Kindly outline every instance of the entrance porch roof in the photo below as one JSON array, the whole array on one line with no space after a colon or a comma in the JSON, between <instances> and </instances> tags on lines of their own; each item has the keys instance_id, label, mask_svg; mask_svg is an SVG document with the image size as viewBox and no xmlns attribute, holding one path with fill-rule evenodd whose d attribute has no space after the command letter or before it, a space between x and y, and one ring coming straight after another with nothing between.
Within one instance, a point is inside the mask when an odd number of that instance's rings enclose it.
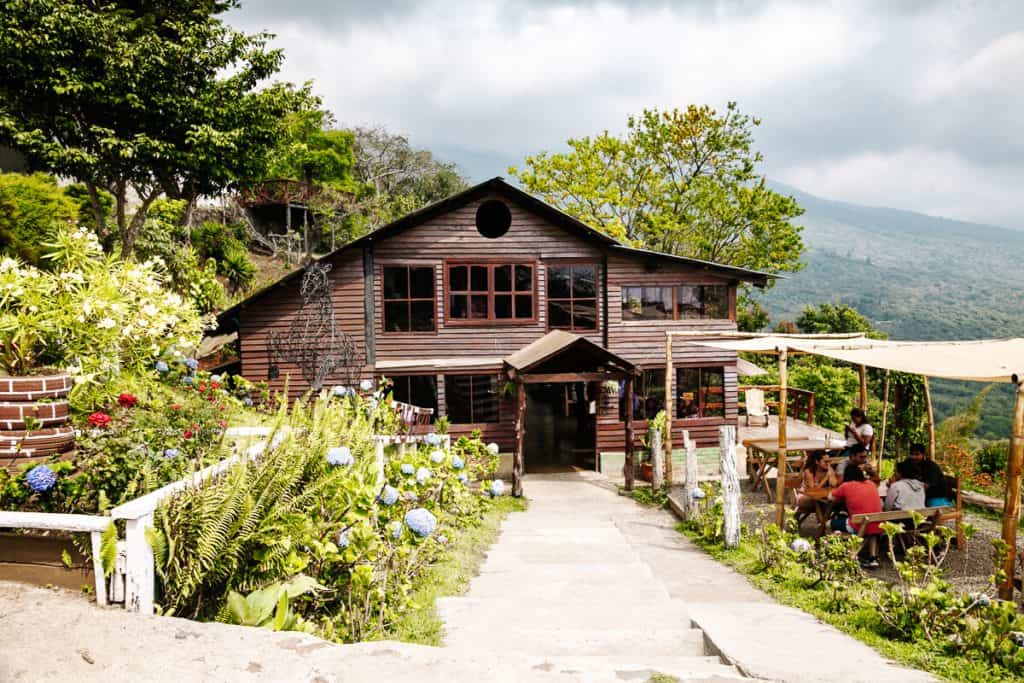
<instances>
[{"instance_id":1,"label":"entrance porch roof","mask_svg":"<svg viewBox=\"0 0 1024 683\"><path fill-rule=\"evenodd\" d=\"M594 380L605 374L608 379L622 378L636 373L635 365L582 336L559 330L554 330L527 345L504 359L504 364L510 375L515 376L531 375L564 376L578 375L581 380Z\"/></svg>"}]
</instances>

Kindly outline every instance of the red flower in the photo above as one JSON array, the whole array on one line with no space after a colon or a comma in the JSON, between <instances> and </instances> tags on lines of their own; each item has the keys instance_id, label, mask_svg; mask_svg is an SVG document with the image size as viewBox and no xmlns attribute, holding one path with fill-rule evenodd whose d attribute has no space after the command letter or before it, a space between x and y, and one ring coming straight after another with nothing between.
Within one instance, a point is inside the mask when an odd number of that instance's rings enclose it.
<instances>
[{"instance_id":1,"label":"red flower","mask_svg":"<svg viewBox=\"0 0 1024 683\"><path fill-rule=\"evenodd\" d=\"M177 411L181 409L181 405L176 403L172 405L172 410Z\"/></svg>"},{"instance_id":2,"label":"red flower","mask_svg":"<svg viewBox=\"0 0 1024 683\"><path fill-rule=\"evenodd\" d=\"M183 434L183 436L186 440L192 438L193 434L191 430L185 430Z\"/></svg>"},{"instance_id":3,"label":"red flower","mask_svg":"<svg viewBox=\"0 0 1024 683\"><path fill-rule=\"evenodd\" d=\"M219 388L219 383L215 381L211 383L211 385L212 389L216 389L215 390Z\"/></svg>"},{"instance_id":4,"label":"red flower","mask_svg":"<svg viewBox=\"0 0 1024 683\"><path fill-rule=\"evenodd\" d=\"M138 399L130 393L121 393L118 397L118 402L120 406L127 408L133 407L138 403Z\"/></svg>"},{"instance_id":5,"label":"red flower","mask_svg":"<svg viewBox=\"0 0 1024 683\"><path fill-rule=\"evenodd\" d=\"M87 421L95 427L104 428L108 426L111 421L111 417L102 411L97 411L88 416Z\"/></svg>"},{"instance_id":6,"label":"red flower","mask_svg":"<svg viewBox=\"0 0 1024 683\"><path fill-rule=\"evenodd\" d=\"M218 423L221 428L226 428L227 424L228 423L224 420L220 420Z\"/></svg>"},{"instance_id":7,"label":"red flower","mask_svg":"<svg viewBox=\"0 0 1024 683\"><path fill-rule=\"evenodd\" d=\"M207 388L207 386L205 383L201 383L198 388L200 392L205 392Z\"/></svg>"}]
</instances>

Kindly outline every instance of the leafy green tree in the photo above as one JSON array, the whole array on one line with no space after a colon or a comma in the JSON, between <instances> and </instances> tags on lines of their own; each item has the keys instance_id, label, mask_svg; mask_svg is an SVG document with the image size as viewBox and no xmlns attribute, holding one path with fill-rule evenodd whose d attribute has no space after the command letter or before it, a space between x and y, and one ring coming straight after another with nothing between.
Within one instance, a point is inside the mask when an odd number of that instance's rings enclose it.
<instances>
[{"instance_id":1,"label":"leafy green tree","mask_svg":"<svg viewBox=\"0 0 1024 683\"><path fill-rule=\"evenodd\" d=\"M58 185L55 178L41 173L26 175L14 173L0 174L0 254L15 256L32 265L40 265L45 243L51 240L56 228L62 223L73 222L77 216L77 207Z\"/></svg>"},{"instance_id":2,"label":"leafy green tree","mask_svg":"<svg viewBox=\"0 0 1024 683\"><path fill-rule=\"evenodd\" d=\"M288 113L312 105L309 90L278 83L263 85L278 72L283 54L267 48L268 34L246 35L227 26L219 17L238 4L237 0L185 0L173 3L86 3L69 0L9 0L0 14L0 140L25 154L34 166L83 182L102 239L108 230L115 232L123 255L131 255L150 206L161 194L186 201L186 221L197 197L217 193L235 179L260 175L268 151L282 135L281 119ZM101 192L114 196L113 227L109 226Z\"/></svg>"},{"instance_id":3,"label":"leafy green tree","mask_svg":"<svg viewBox=\"0 0 1024 683\"><path fill-rule=\"evenodd\" d=\"M333 117L327 112L320 109L309 109L288 114L282 122L283 134L281 141L270 153L265 177L298 180L310 180L317 184L354 193L358 190L355 174L354 135L351 131L332 129Z\"/></svg>"},{"instance_id":4,"label":"leafy green tree","mask_svg":"<svg viewBox=\"0 0 1024 683\"><path fill-rule=\"evenodd\" d=\"M617 137L606 131L596 136L568 140L569 152L553 154L545 152L526 158L524 168L509 168L510 172L526 189L615 238L640 246L680 255L773 272L792 272L801 269L802 229L790 222L803 212L794 199L771 191L756 170L763 156L753 149L753 130L761 121L740 113L735 103L730 103L722 114L709 107L691 105L684 110L660 111L652 108L628 119L626 134Z\"/></svg>"},{"instance_id":5,"label":"leafy green tree","mask_svg":"<svg viewBox=\"0 0 1024 683\"><path fill-rule=\"evenodd\" d=\"M807 306L795 323L800 332L810 334L849 333L863 332L874 338L882 338L886 335L875 330L870 321L853 307L843 304L823 303L817 307Z\"/></svg>"}]
</instances>

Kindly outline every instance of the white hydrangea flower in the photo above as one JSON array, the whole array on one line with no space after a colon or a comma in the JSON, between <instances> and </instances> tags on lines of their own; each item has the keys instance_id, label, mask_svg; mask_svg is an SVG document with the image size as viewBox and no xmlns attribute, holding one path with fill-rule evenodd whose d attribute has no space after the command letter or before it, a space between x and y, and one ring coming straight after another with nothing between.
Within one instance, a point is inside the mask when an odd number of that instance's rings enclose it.
<instances>
[{"instance_id":1,"label":"white hydrangea flower","mask_svg":"<svg viewBox=\"0 0 1024 683\"><path fill-rule=\"evenodd\" d=\"M97 326L102 329L110 329L116 326L116 322L110 317L105 317L97 323Z\"/></svg>"}]
</instances>

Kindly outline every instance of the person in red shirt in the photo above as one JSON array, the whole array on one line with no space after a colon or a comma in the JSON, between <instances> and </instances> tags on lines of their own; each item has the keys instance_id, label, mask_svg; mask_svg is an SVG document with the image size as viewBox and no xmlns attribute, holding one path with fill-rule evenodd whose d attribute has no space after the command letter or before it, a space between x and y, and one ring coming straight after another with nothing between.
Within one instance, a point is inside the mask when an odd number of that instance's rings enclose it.
<instances>
[{"instance_id":1,"label":"person in red shirt","mask_svg":"<svg viewBox=\"0 0 1024 683\"><path fill-rule=\"evenodd\" d=\"M843 475L843 483L830 493L829 499L833 501L841 501L845 503L848 515L834 517L831 524L832 530L841 533L857 534L860 528L849 520L855 515L882 512L882 504L876 484L867 479L860 467L852 466L846 468ZM879 522L869 523L865 533L868 550L868 557L863 564L866 568L878 568L877 543L881 528Z\"/></svg>"}]
</instances>

